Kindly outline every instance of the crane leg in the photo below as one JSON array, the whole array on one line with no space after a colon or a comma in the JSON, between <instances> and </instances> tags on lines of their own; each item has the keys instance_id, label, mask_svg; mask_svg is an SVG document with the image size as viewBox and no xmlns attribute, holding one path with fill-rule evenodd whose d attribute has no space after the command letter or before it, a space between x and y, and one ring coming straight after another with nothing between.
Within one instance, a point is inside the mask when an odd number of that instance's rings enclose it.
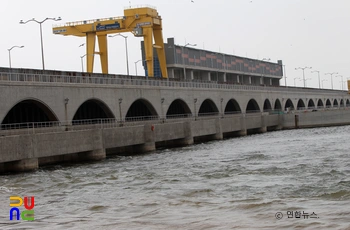
<instances>
[{"instance_id":1,"label":"crane leg","mask_svg":"<svg viewBox=\"0 0 350 230\"><path fill-rule=\"evenodd\" d=\"M100 55L100 59L101 63L102 71L103 74L108 74L108 58L107 41L107 35L98 35L98 39Z\"/></svg>"},{"instance_id":2,"label":"crane leg","mask_svg":"<svg viewBox=\"0 0 350 230\"><path fill-rule=\"evenodd\" d=\"M147 28L143 28L144 39L145 51L146 61L147 65L148 75L150 77L154 77L154 70L153 51L153 29L150 27L145 27Z\"/></svg>"},{"instance_id":3,"label":"crane leg","mask_svg":"<svg viewBox=\"0 0 350 230\"><path fill-rule=\"evenodd\" d=\"M87 43L86 50L87 48L86 52L87 68L87 72L92 73L93 73L94 61L95 46L96 34L94 33L87 33L86 38L86 45Z\"/></svg>"},{"instance_id":4,"label":"crane leg","mask_svg":"<svg viewBox=\"0 0 350 230\"><path fill-rule=\"evenodd\" d=\"M160 26L155 26L154 29L154 33L155 45L157 49L157 53L160 66L163 79L164 78L168 78L168 76L166 64L166 60L164 46L162 31L162 27Z\"/></svg>"}]
</instances>

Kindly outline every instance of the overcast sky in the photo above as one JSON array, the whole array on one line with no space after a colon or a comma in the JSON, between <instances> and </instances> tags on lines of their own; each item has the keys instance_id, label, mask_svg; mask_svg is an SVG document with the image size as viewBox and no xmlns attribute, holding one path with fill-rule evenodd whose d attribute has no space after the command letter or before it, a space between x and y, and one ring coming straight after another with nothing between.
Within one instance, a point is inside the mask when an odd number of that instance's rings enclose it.
<instances>
[{"instance_id":1,"label":"overcast sky","mask_svg":"<svg viewBox=\"0 0 350 230\"><path fill-rule=\"evenodd\" d=\"M177 44L195 43L200 48L257 59L270 58L274 63L281 59L285 65L288 85L294 85L294 78L302 76L302 71L294 68L310 66L315 70L321 71L321 79L329 80L323 82L326 89L331 87L330 75L325 77L324 73L337 72L344 77L344 81L350 77L350 0L218 0L214 1L204 0L176 0L171 1L163 0L132 0L132 6L149 4L156 7L163 19L163 38L174 37ZM128 0L62 0L58 1L38 0L2 0L0 11L2 33L0 47L0 66L8 67L9 63L7 49L15 45L25 45L24 49L12 49L12 67L41 69L41 58L39 24L32 22L24 25L18 24L21 19L25 21L32 18L42 20L48 17L62 17L61 23L123 15L124 7L130 6ZM86 39L71 36L53 35L52 30L53 21L48 21L43 24L44 49L46 69L81 71L81 56L85 54L85 47L79 47ZM109 38L109 72L126 74L125 50L124 39L120 37ZM140 44L141 38L137 38L128 32L130 73L135 74L135 62L141 58ZM307 81L307 86L318 87L318 74L305 70L306 78L313 78ZM334 88L341 89L340 78L333 78ZM98 56L95 60L95 71L101 73ZM142 72L141 63L138 63L138 73ZM297 85L302 86L303 82L296 80ZM284 85L284 79L280 82Z\"/></svg>"}]
</instances>

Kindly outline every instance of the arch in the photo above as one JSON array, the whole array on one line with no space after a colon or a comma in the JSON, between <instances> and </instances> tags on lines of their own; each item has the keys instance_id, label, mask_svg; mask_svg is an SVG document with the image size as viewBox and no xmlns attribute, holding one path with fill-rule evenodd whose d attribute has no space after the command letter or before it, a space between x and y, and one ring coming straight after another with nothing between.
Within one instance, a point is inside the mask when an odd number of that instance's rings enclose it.
<instances>
[{"instance_id":1,"label":"arch","mask_svg":"<svg viewBox=\"0 0 350 230\"><path fill-rule=\"evenodd\" d=\"M327 99L326 102L326 108L330 108L332 106L331 103L330 99Z\"/></svg>"},{"instance_id":2,"label":"arch","mask_svg":"<svg viewBox=\"0 0 350 230\"><path fill-rule=\"evenodd\" d=\"M149 120L155 117L158 117L158 115L155 109L151 103L147 100L142 98L134 101L129 108L125 118L128 121L132 120L135 118L139 119L141 118L144 120Z\"/></svg>"},{"instance_id":3,"label":"arch","mask_svg":"<svg viewBox=\"0 0 350 230\"><path fill-rule=\"evenodd\" d=\"M282 107L281 103L279 99L276 99L275 103L274 110L278 110L281 111L282 109Z\"/></svg>"},{"instance_id":4,"label":"arch","mask_svg":"<svg viewBox=\"0 0 350 230\"><path fill-rule=\"evenodd\" d=\"M333 103L333 107L338 107L339 106L338 101L337 99L334 99Z\"/></svg>"},{"instance_id":5,"label":"arch","mask_svg":"<svg viewBox=\"0 0 350 230\"><path fill-rule=\"evenodd\" d=\"M340 101L340 107L344 107L344 100L342 98Z\"/></svg>"},{"instance_id":6,"label":"arch","mask_svg":"<svg viewBox=\"0 0 350 230\"><path fill-rule=\"evenodd\" d=\"M270 102L267 98L264 103L263 111L266 112L268 112L272 110L272 107Z\"/></svg>"},{"instance_id":7,"label":"arch","mask_svg":"<svg viewBox=\"0 0 350 230\"><path fill-rule=\"evenodd\" d=\"M317 105L318 108L323 108L324 106L323 101L320 99L319 98Z\"/></svg>"},{"instance_id":8,"label":"arch","mask_svg":"<svg viewBox=\"0 0 350 230\"><path fill-rule=\"evenodd\" d=\"M251 99L248 103L246 109L246 113L251 113L260 112L260 108L258 104L255 99Z\"/></svg>"},{"instance_id":9,"label":"arch","mask_svg":"<svg viewBox=\"0 0 350 230\"><path fill-rule=\"evenodd\" d=\"M214 102L210 99L207 99L203 101L200 107L198 114L198 116L215 115L219 112L217 107Z\"/></svg>"},{"instance_id":10,"label":"arch","mask_svg":"<svg viewBox=\"0 0 350 230\"><path fill-rule=\"evenodd\" d=\"M286 101L285 108L286 111L288 108L291 110L295 109L294 108L293 102L289 99Z\"/></svg>"},{"instance_id":11,"label":"arch","mask_svg":"<svg viewBox=\"0 0 350 230\"><path fill-rule=\"evenodd\" d=\"M297 105L297 110L301 110L305 109L305 104L303 100L301 99L299 99Z\"/></svg>"},{"instance_id":12,"label":"arch","mask_svg":"<svg viewBox=\"0 0 350 230\"><path fill-rule=\"evenodd\" d=\"M181 116L187 116L192 115L192 113L189 107L186 102L181 99L175 99L170 105L168 109L166 114L166 118L176 117Z\"/></svg>"},{"instance_id":13,"label":"arch","mask_svg":"<svg viewBox=\"0 0 350 230\"><path fill-rule=\"evenodd\" d=\"M39 100L31 98L32 99L26 99L19 102L14 105L8 112L3 120L1 124L4 125L8 124L21 123L44 122L51 122L58 121L58 119L54 112L52 111L50 107L43 102Z\"/></svg>"},{"instance_id":14,"label":"arch","mask_svg":"<svg viewBox=\"0 0 350 230\"><path fill-rule=\"evenodd\" d=\"M81 104L75 113L72 121L74 125L78 124L77 121L82 120L96 120L95 124L99 122L95 119L100 119L115 118L113 114L107 105L102 101L94 98L95 99L90 99Z\"/></svg>"},{"instance_id":15,"label":"arch","mask_svg":"<svg viewBox=\"0 0 350 230\"><path fill-rule=\"evenodd\" d=\"M228 114L240 113L242 112L238 102L234 99L230 99L227 103L225 108L225 112L223 113Z\"/></svg>"},{"instance_id":16,"label":"arch","mask_svg":"<svg viewBox=\"0 0 350 230\"><path fill-rule=\"evenodd\" d=\"M350 100L348 98L346 101L346 107L350 107Z\"/></svg>"},{"instance_id":17,"label":"arch","mask_svg":"<svg viewBox=\"0 0 350 230\"><path fill-rule=\"evenodd\" d=\"M309 99L308 104L307 108L308 106L309 110L311 108L315 108L315 104L313 100L314 99Z\"/></svg>"}]
</instances>

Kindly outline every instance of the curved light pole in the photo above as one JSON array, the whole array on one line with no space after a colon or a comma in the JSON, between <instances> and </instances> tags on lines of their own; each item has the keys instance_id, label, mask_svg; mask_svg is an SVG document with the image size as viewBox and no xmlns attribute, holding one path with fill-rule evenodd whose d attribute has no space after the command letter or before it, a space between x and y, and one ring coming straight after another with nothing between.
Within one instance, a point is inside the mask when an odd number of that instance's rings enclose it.
<instances>
[{"instance_id":1,"label":"curved light pole","mask_svg":"<svg viewBox=\"0 0 350 230\"><path fill-rule=\"evenodd\" d=\"M334 77L341 77L341 90L343 90L343 76L342 75L338 75Z\"/></svg>"},{"instance_id":2,"label":"curved light pole","mask_svg":"<svg viewBox=\"0 0 350 230\"><path fill-rule=\"evenodd\" d=\"M125 39L125 43L126 57L127 73L128 77L129 75L129 67L128 52L128 46L127 39L128 37L123 35L119 33L120 34L112 35L107 36L112 38L113 37L120 36L124 38Z\"/></svg>"},{"instance_id":3,"label":"curved light pole","mask_svg":"<svg viewBox=\"0 0 350 230\"><path fill-rule=\"evenodd\" d=\"M135 68L136 76L138 76L137 71L137 63L143 60L139 60L133 63L135 63Z\"/></svg>"},{"instance_id":4,"label":"curved light pole","mask_svg":"<svg viewBox=\"0 0 350 230\"><path fill-rule=\"evenodd\" d=\"M194 44L186 43L185 46L182 46L182 60L184 75L184 79L185 81L187 77L186 74L186 70L184 60L184 48L188 46L192 46L194 47L198 45L196 44Z\"/></svg>"},{"instance_id":5,"label":"curved light pole","mask_svg":"<svg viewBox=\"0 0 350 230\"><path fill-rule=\"evenodd\" d=\"M298 78L294 78L294 87L296 87L296 79L302 80L300 79L302 78L296 77Z\"/></svg>"},{"instance_id":6,"label":"curved light pole","mask_svg":"<svg viewBox=\"0 0 350 230\"><path fill-rule=\"evenodd\" d=\"M320 71L316 70L310 72L313 73L317 72L318 73L319 87L320 89L321 87L320 75Z\"/></svg>"},{"instance_id":7,"label":"curved light pole","mask_svg":"<svg viewBox=\"0 0 350 230\"><path fill-rule=\"evenodd\" d=\"M327 73L324 75L330 75L331 77L331 87L333 90L333 76L334 74L338 74L338 72L334 72L332 73Z\"/></svg>"},{"instance_id":8,"label":"curved light pole","mask_svg":"<svg viewBox=\"0 0 350 230\"><path fill-rule=\"evenodd\" d=\"M81 60L82 73L83 71L84 73L84 69L83 66L84 68L83 63L83 59L86 55L86 54L82 56L80 56ZM83 43L78 46L81 47L85 46L85 43Z\"/></svg>"},{"instance_id":9,"label":"curved light pole","mask_svg":"<svg viewBox=\"0 0 350 230\"><path fill-rule=\"evenodd\" d=\"M320 82L322 82L322 88L324 88L323 85L324 80L325 81L329 81L325 79L324 79Z\"/></svg>"},{"instance_id":10,"label":"curved light pole","mask_svg":"<svg viewBox=\"0 0 350 230\"><path fill-rule=\"evenodd\" d=\"M58 19L54 18L47 18L41 21L37 21L35 18L25 21L25 23L22 19L19 23L21 24L25 24L32 21L38 23L40 26L40 30L41 46L42 62L42 66L43 70L45 70L44 57L43 43L42 28L42 24L46 21L48 20L59 21L61 20L61 17L56 18Z\"/></svg>"},{"instance_id":11,"label":"curved light pole","mask_svg":"<svg viewBox=\"0 0 350 230\"><path fill-rule=\"evenodd\" d=\"M312 69L312 67L299 67L294 69L297 70L301 69L303 71L303 75L304 87L306 87L305 72L304 74L305 69Z\"/></svg>"},{"instance_id":12,"label":"curved light pole","mask_svg":"<svg viewBox=\"0 0 350 230\"><path fill-rule=\"evenodd\" d=\"M306 80L305 78L305 87L308 85L306 84L307 80L313 80L311 78L307 78Z\"/></svg>"},{"instance_id":13,"label":"curved light pole","mask_svg":"<svg viewBox=\"0 0 350 230\"><path fill-rule=\"evenodd\" d=\"M15 48L24 48L24 46L12 46L9 50L8 48L9 56L9 68L12 68L11 61L11 50Z\"/></svg>"}]
</instances>

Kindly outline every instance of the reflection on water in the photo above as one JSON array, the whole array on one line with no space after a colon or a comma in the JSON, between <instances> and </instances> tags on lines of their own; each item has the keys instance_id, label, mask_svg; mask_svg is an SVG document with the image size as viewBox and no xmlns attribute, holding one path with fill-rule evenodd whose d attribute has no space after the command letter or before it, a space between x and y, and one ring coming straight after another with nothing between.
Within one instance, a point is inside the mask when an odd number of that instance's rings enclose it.
<instances>
[{"instance_id":1,"label":"reflection on water","mask_svg":"<svg viewBox=\"0 0 350 230\"><path fill-rule=\"evenodd\" d=\"M159 150L147 155L128 157L114 157L101 162L67 166L57 166L41 169L35 172L23 174L0 176L0 195L0 229L7 229L181 229L296 229L350 229L350 159L349 154L350 126L340 127L283 131L194 145L182 148ZM9 221L9 195L35 196L35 222L18 221ZM288 218L287 211L299 211L310 214L315 213L318 218ZM275 216L278 211L284 215L280 221Z\"/></svg>"}]
</instances>

